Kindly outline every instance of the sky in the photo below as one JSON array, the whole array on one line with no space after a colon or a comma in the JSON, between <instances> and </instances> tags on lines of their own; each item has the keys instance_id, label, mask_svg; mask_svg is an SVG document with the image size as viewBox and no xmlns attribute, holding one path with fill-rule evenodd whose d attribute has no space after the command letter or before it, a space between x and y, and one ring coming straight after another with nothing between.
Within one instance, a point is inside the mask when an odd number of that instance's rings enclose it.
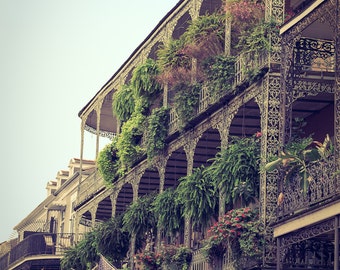
<instances>
[{"instance_id":1,"label":"sky","mask_svg":"<svg viewBox=\"0 0 340 270\"><path fill-rule=\"evenodd\" d=\"M80 129L81 121L77 114L110 78L167 13L176 4L178 0L65 0L0 0L0 114L1 118L0 163L1 176L0 181L0 243L13 237L13 228L41 203L47 197L46 186L47 182L56 178L58 170L67 170L69 162L72 158L80 158ZM84 158L94 160L95 136L86 133Z\"/></svg>"}]
</instances>

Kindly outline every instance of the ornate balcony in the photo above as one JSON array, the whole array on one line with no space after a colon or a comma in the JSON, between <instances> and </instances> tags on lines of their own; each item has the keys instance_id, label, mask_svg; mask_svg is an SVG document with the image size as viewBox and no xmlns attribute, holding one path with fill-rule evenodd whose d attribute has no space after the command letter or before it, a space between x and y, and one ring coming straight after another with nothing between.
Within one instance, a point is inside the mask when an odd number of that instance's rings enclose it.
<instances>
[{"instance_id":1,"label":"ornate balcony","mask_svg":"<svg viewBox=\"0 0 340 270\"><path fill-rule=\"evenodd\" d=\"M15 269L15 267L27 261L57 260L53 263L59 264L60 259L66 250L68 248L74 245L79 239L75 239L75 234L64 234L38 233L34 233L26 238L15 246L7 253L2 257L0 259L0 269ZM79 234L78 238L82 236Z\"/></svg>"},{"instance_id":2,"label":"ornate balcony","mask_svg":"<svg viewBox=\"0 0 340 270\"><path fill-rule=\"evenodd\" d=\"M332 156L327 162L323 161L311 164L307 167L309 178L309 186L306 193L302 192L300 184L301 180L301 175L295 174L288 185L284 187L284 198L282 202L278 207L279 215L282 218L294 214L303 212L305 210L320 207L340 195L339 175L336 175L336 166L334 156Z\"/></svg>"}]
</instances>

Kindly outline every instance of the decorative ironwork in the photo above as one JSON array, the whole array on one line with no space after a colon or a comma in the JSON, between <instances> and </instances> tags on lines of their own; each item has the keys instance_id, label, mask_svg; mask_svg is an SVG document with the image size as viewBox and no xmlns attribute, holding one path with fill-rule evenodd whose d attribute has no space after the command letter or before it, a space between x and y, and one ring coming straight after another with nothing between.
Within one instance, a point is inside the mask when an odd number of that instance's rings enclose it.
<instances>
[{"instance_id":1,"label":"decorative ironwork","mask_svg":"<svg viewBox=\"0 0 340 270\"><path fill-rule=\"evenodd\" d=\"M260 70L267 66L268 66L268 55L266 51L260 51L262 52L254 53L243 53L238 55L235 64L235 70L234 83L233 81L234 86L236 86L240 85L246 81L249 78L248 71L256 69Z\"/></svg>"},{"instance_id":2,"label":"decorative ironwork","mask_svg":"<svg viewBox=\"0 0 340 270\"><path fill-rule=\"evenodd\" d=\"M285 258L283 260L284 269L292 267L298 267L320 269L318 268L327 269L333 269L333 267L334 245L329 241L325 241L314 239L310 239L312 240L308 240L294 244L287 249Z\"/></svg>"},{"instance_id":3,"label":"decorative ironwork","mask_svg":"<svg viewBox=\"0 0 340 270\"><path fill-rule=\"evenodd\" d=\"M323 222L318 223L314 225L292 232L286 235L279 238L279 262L281 263L288 260L288 256L291 251L289 249L294 245L306 240L334 231L335 228L334 223L334 219L330 219Z\"/></svg>"},{"instance_id":4,"label":"decorative ironwork","mask_svg":"<svg viewBox=\"0 0 340 270\"><path fill-rule=\"evenodd\" d=\"M340 4L339 0L334 0L335 3L333 5L336 7L332 10L337 10L334 17L335 21L333 25L335 26L335 59L336 57L335 66L335 93L334 97L335 103L335 134L334 138L335 150L335 156L336 170L340 172L340 11L339 13ZM338 184L340 181L340 175L338 175L337 178ZM337 188L337 191L340 192L340 183Z\"/></svg>"},{"instance_id":5,"label":"decorative ironwork","mask_svg":"<svg viewBox=\"0 0 340 270\"><path fill-rule=\"evenodd\" d=\"M265 163L269 155L274 155L278 153L281 141L283 136L281 124L283 124L281 110L281 106L283 98L281 90L280 76L275 74L268 74L263 80L263 103L259 104L261 113L261 128L262 132L261 149L261 159L263 163ZM262 171L260 175L260 197L261 217L264 227L266 228L265 241L266 242L264 251L263 262L266 265L271 263L275 263L276 255L276 242L273 237L273 229L271 225L277 220L276 211L276 201L278 194L279 175L276 172L266 173Z\"/></svg>"},{"instance_id":6,"label":"decorative ironwork","mask_svg":"<svg viewBox=\"0 0 340 270\"><path fill-rule=\"evenodd\" d=\"M328 199L337 194L337 184L336 177L334 177L335 167L335 161L334 156L327 161L321 161L317 163L311 164L307 167L308 173L310 177L308 190L306 194L303 193L301 189L300 182L303 180L300 175L296 174L292 178L290 183L284 188L284 199L282 203L278 208L278 212L280 217L288 215L300 210L304 209L316 204L324 201Z\"/></svg>"},{"instance_id":7,"label":"decorative ironwork","mask_svg":"<svg viewBox=\"0 0 340 270\"><path fill-rule=\"evenodd\" d=\"M78 193L77 204L81 203L95 194L105 186L104 181L97 169L95 172L90 175L79 184L78 189Z\"/></svg>"},{"instance_id":8,"label":"decorative ironwork","mask_svg":"<svg viewBox=\"0 0 340 270\"><path fill-rule=\"evenodd\" d=\"M279 24L283 22L284 18L284 11L285 1L281 0L266 0L265 3L265 17L267 21L273 19ZM272 32L269 37L271 47L271 51L269 55L269 62L272 64L277 64L281 62L281 38L279 34L277 33Z\"/></svg>"},{"instance_id":9,"label":"decorative ironwork","mask_svg":"<svg viewBox=\"0 0 340 270\"><path fill-rule=\"evenodd\" d=\"M322 76L322 72L335 72L335 49L334 42L325 40L305 38L300 38L296 43L294 47L293 60L293 74L295 79L302 77L307 77L314 74L310 72L320 72Z\"/></svg>"},{"instance_id":10,"label":"decorative ironwork","mask_svg":"<svg viewBox=\"0 0 340 270\"><path fill-rule=\"evenodd\" d=\"M106 131L99 131L99 135L102 137L108 138L108 139L112 140L116 135L117 134L112 132ZM85 130L95 135L97 135L97 130L87 125L85 125L84 130Z\"/></svg>"}]
</instances>

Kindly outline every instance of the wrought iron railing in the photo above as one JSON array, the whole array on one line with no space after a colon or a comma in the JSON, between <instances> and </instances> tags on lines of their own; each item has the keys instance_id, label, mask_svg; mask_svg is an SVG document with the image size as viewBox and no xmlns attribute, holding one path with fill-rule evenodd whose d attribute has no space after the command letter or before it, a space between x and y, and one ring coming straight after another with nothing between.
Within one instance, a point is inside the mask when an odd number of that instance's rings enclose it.
<instances>
[{"instance_id":1,"label":"wrought iron railing","mask_svg":"<svg viewBox=\"0 0 340 270\"><path fill-rule=\"evenodd\" d=\"M268 56L265 50L261 52L252 52L242 53L238 55L235 64L235 66L234 87L240 85L246 81L249 80L249 74L253 73L260 70L268 65Z\"/></svg>"},{"instance_id":2,"label":"wrought iron railing","mask_svg":"<svg viewBox=\"0 0 340 270\"><path fill-rule=\"evenodd\" d=\"M309 207L326 202L336 195L340 195L339 178L335 173L336 169L335 162L335 158L331 157L328 161L322 161L308 165L307 169L309 177L308 179L309 185L307 192L302 192L300 184L303 180L299 174L295 174L287 185L284 186L284 193L283 191L284 198L281 204L278 208L279 216L282 217L293 214L308 208Z\"/></svg>"},{"instance_id":3,"label":"wrought iron railing","mask_svg":"<svg viewBox=\"0 0 340 270\"><path fill-rule=\"evenodd\" d=\"M171 134L175 133L178 129L179 125L178 120L178 116L174 107L173 106L170 110L169 125L169 134Z\"/></svg>"},{"instance_id":4,"label":"wrought iron railing","mask_svg":"<svg viewBox=\"0 0 340 270\"><path fill-rule=\"evenodd\" d=\"M327 76L327 73L333 73L335 70L335 46L333 41L326 40L305 38L303 37L295 44L293 56L293 67L292 73L295 78L306 77L316 78L320 77Z\"/></svg>"},{"instance_id":5,"label":"wrought iron railing","mask_svg":"<svg viewBox=\"0 0 340 270\"><path fill-rule=\"evenodd\" d=\"M79 190L77 202L77 205L89 198L95 194L102 189L105 185L104 181L98 170L95 170L93 173L83 180L82 181L79 185Z\"/></svg>"},{"instance_id":6,"label":"wrought iron railing","mask_svg":"<svg viewBox=\"0 0 340 270\"><path fill-rule=\"evenodd\" d=\"M34 261L34 256L39 256L43 255L50 256L58 256L63 255L65 251L69 248L73 246L82 239L83 235L79 233L75 239L75 234L67 233L69 234L35 233L27 237L23 240L19 242L16 246L12 247L10 251L0 258L0 269L8 269L10 265L12 265L19 261L24 259L30 256Z\"/></svg>"},{"instance_id":7,"label":"wrought iron railing","mask_svg":"<svg viewBox=\"0 0 340 270\"><path fill-rule=\"evenodd\" d=\"M320 238L322 239L311 239L290 245L285 252L285 256L283 260L283 269L334 269L334 255L333 257L334 244L330 241Z\"/></svg>"}]
</instances>

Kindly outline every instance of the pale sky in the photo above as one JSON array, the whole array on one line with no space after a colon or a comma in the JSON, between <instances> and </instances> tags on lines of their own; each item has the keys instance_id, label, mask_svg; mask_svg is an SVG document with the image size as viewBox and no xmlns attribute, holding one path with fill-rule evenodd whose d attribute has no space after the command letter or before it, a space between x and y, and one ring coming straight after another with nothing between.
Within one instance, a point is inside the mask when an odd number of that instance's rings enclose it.
<instances>
[{"instance_id":1,"label":"pale sky","mask_svg":"<svg viewBox=\"0 0 340 270\"><path fill-rule=\"evenodd\" d=\"M46 183L54 179L59 170L66 170L71 158L80 156L80 119L77 114L117 70L171 8L175 6L178 0L39 0L0 0L0 86L1 96L0 100L1 128L0 153L1 157L0 167L1 171L0 185L0 243L9 239L15 226L46 198ZM95 139L93 135L88 135L85 141L89 144L93 143L85 153L84 158L94 159Z\"/></svg>"}]
</instances>

